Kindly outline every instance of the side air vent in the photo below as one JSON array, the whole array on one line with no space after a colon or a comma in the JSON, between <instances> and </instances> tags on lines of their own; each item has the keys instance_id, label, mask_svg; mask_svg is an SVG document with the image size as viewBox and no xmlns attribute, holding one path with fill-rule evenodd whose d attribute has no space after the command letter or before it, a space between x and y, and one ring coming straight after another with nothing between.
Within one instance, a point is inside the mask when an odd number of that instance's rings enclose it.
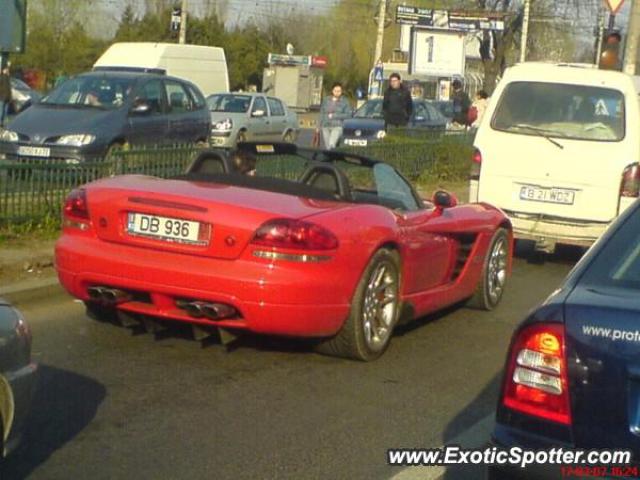
<instances>
[{"instance_id":1,"label":"side air vent","mask_svg":"<svg viewBox=\"0 0 640 480\"><path fill-rule=\"evenodd\" d=\"M452 274L451 281L455 281L464 269L469 259L471 251L475 243L477 236L476 234L463 234L456 236L459 243L458 252L455 265Z\"/></svg>"}]
</instances>

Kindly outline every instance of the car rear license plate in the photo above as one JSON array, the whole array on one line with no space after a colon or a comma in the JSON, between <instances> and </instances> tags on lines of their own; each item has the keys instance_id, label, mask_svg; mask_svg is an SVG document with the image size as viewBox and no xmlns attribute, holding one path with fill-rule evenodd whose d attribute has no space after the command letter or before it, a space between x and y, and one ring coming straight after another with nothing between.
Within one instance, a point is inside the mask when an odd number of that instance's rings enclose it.
<instances>
[{"instance_id":1,"label":"car rear license plate","mask_svg":"<svg viewBox=\"0 0 640 480\"><path fill-rule=\"evenodd\" d=\"M348 146L367 146L368 142L366 139L345 139L344 143Z\"/></svg>"},{"instance_id":2,"label":"car rear license plate","mask_svg":"<svg viewBox=\"0 0 640 480\"><path fill-rule=\"evenodd\" d=\"M552 203L558 204L573 205L575 198L575 191L573 190L558 188L548 188L526 185L520 187L520 200L539 202Z\"/></svg>"},{"instance_id":3,"label":"car rear license plate","mask_svg":"<svg viewBox=\"0 0 640 480\"><path fill-rule=\"evenodd\" d=\"M208 235L200 235L207 232L201 229L204 227L198 222L161 216L130 212L128 213L127 232L131 235L149 237L164 241L200 245L205 245L209 243Z\"/></svg>"},{"instance_id":4,"label":"car rear license plate","mask_svg":"<svg viewBox=\"0 0 640 480\"><path fill-rule=\"evenodd\" d=\"M23 156L48 157L50 156L50 148L42 147L23 146L19 146L17 151L18 155Z\"/></svg>"}]
</instances>

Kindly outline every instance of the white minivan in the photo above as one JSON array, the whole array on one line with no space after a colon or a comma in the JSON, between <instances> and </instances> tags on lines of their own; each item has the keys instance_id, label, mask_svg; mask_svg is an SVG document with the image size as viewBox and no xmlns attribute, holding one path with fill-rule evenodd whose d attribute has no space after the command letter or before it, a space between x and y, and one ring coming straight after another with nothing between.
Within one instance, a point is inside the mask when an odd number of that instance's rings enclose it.
<instances>
[{"instance_id":1,"label":"white minivan","mask_svg":"<svg viewBox=\"0 0 640 480\"><path fill-rule=\"evenodd\" d=\"M523 63L507 69L494 94L476 135L470 183L470 200L490 203L501 208L512 220L515 238L535 241L537 250L552 252L557 244L590 246L616 217L638 197L640 190L640 78L615 71L604 71L588 65L532 63Z\"/></svg>"},{"instance_id":2,"label":"white minivan","mask_svg":"<svg viewBox=\"0 0 640 480\"><path fill-rule=\"evenodd\" d=\"M227 64L224 50L218 47L182 44L141 42L121 42L112 44L94 64L94 70L109 70L154 72L176 77L190 81L200 88L205 97L214 93L223 93L229 91L229 81Z\"/></svg>"}]
</instances>

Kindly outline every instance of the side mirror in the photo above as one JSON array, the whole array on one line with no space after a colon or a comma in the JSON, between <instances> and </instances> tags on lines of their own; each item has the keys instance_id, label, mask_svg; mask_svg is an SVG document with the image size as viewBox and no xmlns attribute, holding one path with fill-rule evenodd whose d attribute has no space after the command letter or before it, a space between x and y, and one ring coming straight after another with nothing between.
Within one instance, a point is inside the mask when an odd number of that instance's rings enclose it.
<instances>
[{"instance_id":1,"label":"side mirror","mask_svg":"<svg viewBox=\"0 0 640 480\"><path fill-rule=\"evenodd\" d=\"M144 115L150 113L151 109L150 105L146 102L142 101L135 103L133 107L131 108L130 112L135 115Z\"/></svg>"},{"instance_id":2,"label":"side mirror","mask_svg":"<svg viewBox=\"0 0 640 480\"><path fill-rule=\"evenodd\" d=\"M444 190L440 190L435 192L432 199L432 203L438 208L442 209L455 207L458 203L456 196Z\"/></svg>"},{"instance_id":3,"label":"side mirror","mask_svg":"<svg viewBox=\"0 0 640 480\"><path fill-rule=\"evenodd\" d=\"M252 111L251 116L255 118L260 118L265 116L265 111L263 110L254 110L256 111Z\"/></svg>"}]
</instances>

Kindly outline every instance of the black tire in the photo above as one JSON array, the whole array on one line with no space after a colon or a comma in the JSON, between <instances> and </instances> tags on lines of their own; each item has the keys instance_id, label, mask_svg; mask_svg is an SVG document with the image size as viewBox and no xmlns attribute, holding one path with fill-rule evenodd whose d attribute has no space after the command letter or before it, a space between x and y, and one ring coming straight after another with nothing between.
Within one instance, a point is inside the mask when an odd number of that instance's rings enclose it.
<instances>
[{"instance_id":1,"label":"black tire","mask_svg":"<svg viewBox=\"0 0 640 480\"><path fill-rule=\"evenodd\" d=\"M283 137L283 141L286 143L295 143L296 139L296 137L295 133L291 130L288 130Z\"/></svg>"},{"instance_id":2,"label":"black tire","mask_svg":"<svg viewBox=\"0 0 640 480\"><path fill-rule=\"evenodd\" d=\"M119 162L115 159L115 154L119 152L129 150L130 146L127 142L113 142L108 148L106 153L105 158L107 164L104 170L98 177L99 178L103 176L114 176L119 173L120 169L118 165Z\"/></svg>"},{"instance_id":3,"label":"black tire","mask_svg":"<svg viewBox=\"0 0 640 480\"><path fill-rule=\"evenodd\" d=\"M236 146L238 143L242 143L247 141L247 137L246 132L245 130L242 130L237 134L236 139Z\"/></svg>"},{"instance_id":4,"label":"black tire","mask_svg":"<svg viewBox=\"0 0 640 480\"><path fill-rule=\"evenodd\" d=\"M513 480L513 477L510 473L492 466L488 466L486 472L486 480Z\"/></svg>"},{"instance_id":5,"label":"black tire","mask_svg":"<svg viewBox=\"0 0 640 480\"><path fill-rule=\"evenodd\" d=\"M328 355L365 361L371 361L380 357L387 349L400 314L401 308L399 300L399 289L401 274L399 254L393 250L383 248L376 252L365 269L356 289L349 315L339 332L333 337L321 341L316 347L316 351ZM385 329L385 337L374 349L366 338L364 313L367 292L372 293L370 285L374 280L372 276L382 268L382 275L386 278L386 268L394 280L393 287L389 286L395 296L395 301L390 309L389 320ZM389 293L385 288L384 294ZM389 305L385 303L385 308Z\"/></svg>"},{"instance_id":6,"label":"black tire","mask_svg":"<svg viewBox=\"0 0 640 480\"><path fill-rule=\"evenodd\" d=\"M93 302L85 301L86 313L88 317L99 322L104 323L113 323L116 318L116 313L115 309L106 307L102 305Z\"/></svg>"},{"instance_id":7,"label":"black tire","mask_svg":"<svg viewBox=\"0 0 640 480\"><path fill-rule=\"evenodd\" d=\"M473 296L467 303L469 307L488 311L492 310L499 304L504 292L507 276L507 263L511 253L511 248L508 231L504 228L497 229L492 238L484 260L482 274L476 290ZM504 269L503 274L504 278L498 291L495 290L494 284L497 280L492 270L491 262L496 258L492 257L496 251L502 245L506 250L505 264L500 266Z\"/></svg>"}]
</instances>

